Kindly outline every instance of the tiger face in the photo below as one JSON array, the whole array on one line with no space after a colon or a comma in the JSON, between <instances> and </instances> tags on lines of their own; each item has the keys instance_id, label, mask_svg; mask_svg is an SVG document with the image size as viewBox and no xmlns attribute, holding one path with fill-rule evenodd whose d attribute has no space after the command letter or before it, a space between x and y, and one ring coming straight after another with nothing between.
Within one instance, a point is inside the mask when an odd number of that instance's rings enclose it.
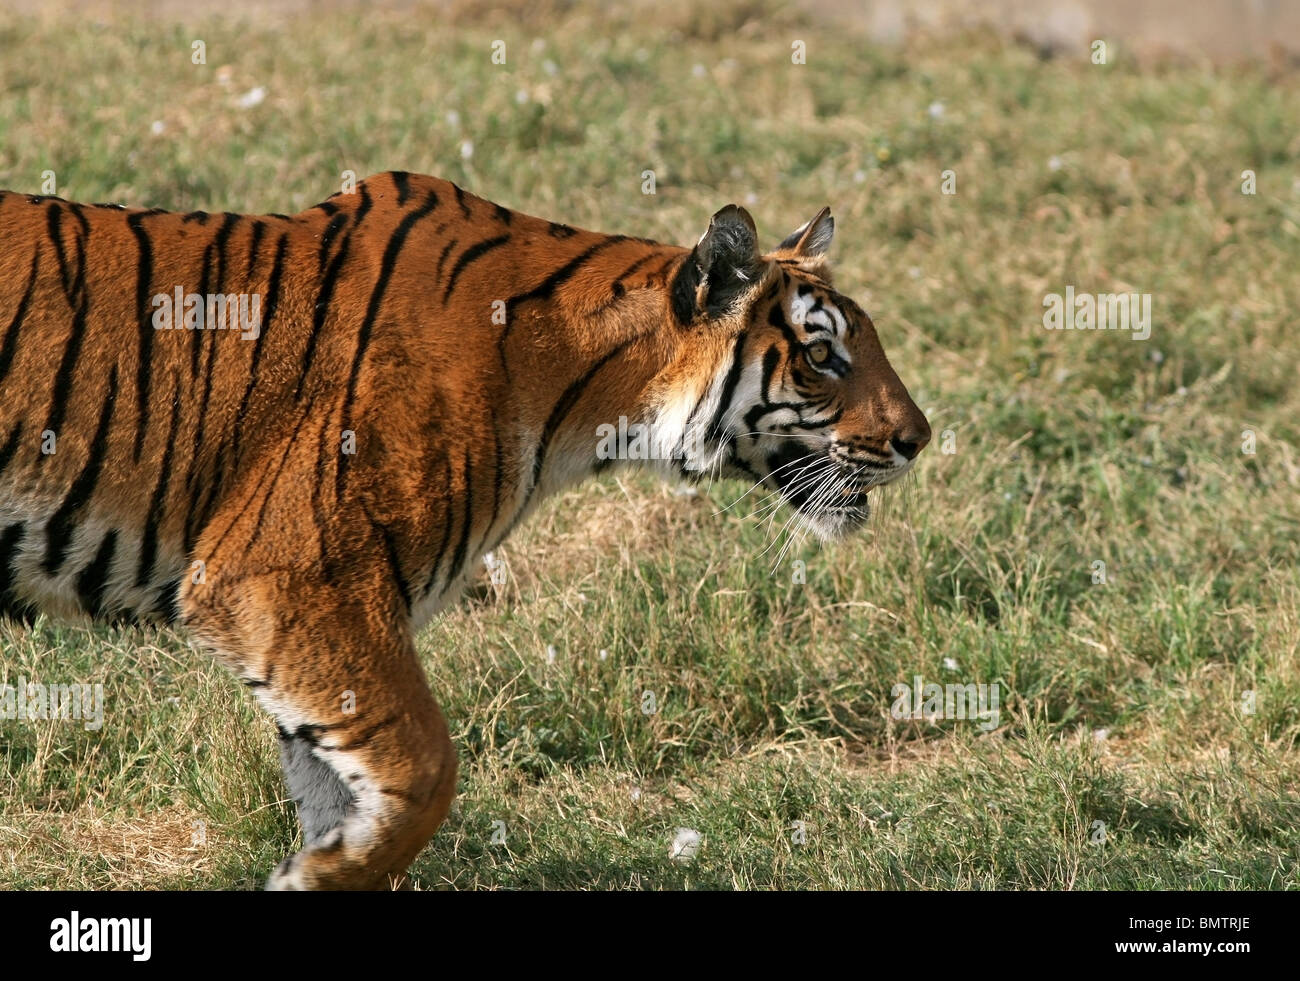
<instances>
[{"instance_id":1,"label":"tiger face","mask_svg":"<svg viewBox=\"0 0 1300 981\"><path fill-rule=\"evenodd\" d=\"M905 476L932 436L928 422L889 363L870 317L857 303L832 288L825 258L834 230L828 208L765 255L759 254L753 221L744 210L731 205L717 214L674 283L674 302L687 330L726 336L731 348L722 365L706 375L702 396L689 423L695 427L695 470L740 478L779 495L797 514L802 525L827 541L843 537L860 527L870 515L869 491Z\"/></svg>"}]
</instances>

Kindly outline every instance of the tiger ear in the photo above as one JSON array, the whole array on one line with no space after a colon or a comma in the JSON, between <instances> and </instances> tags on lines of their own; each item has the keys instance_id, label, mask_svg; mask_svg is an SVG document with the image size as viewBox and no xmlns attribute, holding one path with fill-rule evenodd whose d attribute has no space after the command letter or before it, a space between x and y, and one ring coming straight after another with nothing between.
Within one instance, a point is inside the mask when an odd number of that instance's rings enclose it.
<instances>
[{"instance_id":1,"label":"tiger ear","mask_svg":"<svg viewBox=\"0 0 1300 981\"><path fill-rule=\"evenodd\" d=\"M710 317L717 317L730 311L739 297L760 282L764 264L758 245L758 237L754 221L746 210L730 203L712 217L708 228L680 268L673 285L673 308L680 322L690 325L702 311Z\"/></svg>"},{"instance_id":2,"label":"tiger ear","mask_svg":"<svg viewBox=\"0 0 1300 981\"><path fill-rule=\"evenodd\" d=\"M822 209L814 219L802 226L781 242L777 247L777 251L790 250L798 256L814 258L823 256L828 250L832 240L834 231L834 222L828 205Z\"/></svg>"}]
</instances>

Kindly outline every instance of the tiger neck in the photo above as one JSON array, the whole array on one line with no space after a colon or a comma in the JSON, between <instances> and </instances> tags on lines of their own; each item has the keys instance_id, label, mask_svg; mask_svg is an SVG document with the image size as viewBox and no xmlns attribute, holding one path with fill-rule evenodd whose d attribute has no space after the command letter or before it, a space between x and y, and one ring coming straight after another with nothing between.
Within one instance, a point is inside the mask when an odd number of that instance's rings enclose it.
<instances>
[{"instance_id":1,"label":"tiger neck","mask_svg":"<svg viewBox=\"0 0 1300 981\"><path fill-rule=\"evenodd\" d=\"M560 372L564 384L553 392L550 413L538 424L530 478L539 499L612 468L628 466L652 470L662 476L688 477L711 464L701 446L709 414L709 396L715 381L713 366L725 363L730 339L701 337L682 325L674 313L671 296L672 278L688 251L677 247L651 246L644 258L645 277L632 281L591 279L581 284L581 296L605 297L586 313L555 310L553 323L563 324L563 348L584 352L581 369Z\"/></svg>"}]
</instances>

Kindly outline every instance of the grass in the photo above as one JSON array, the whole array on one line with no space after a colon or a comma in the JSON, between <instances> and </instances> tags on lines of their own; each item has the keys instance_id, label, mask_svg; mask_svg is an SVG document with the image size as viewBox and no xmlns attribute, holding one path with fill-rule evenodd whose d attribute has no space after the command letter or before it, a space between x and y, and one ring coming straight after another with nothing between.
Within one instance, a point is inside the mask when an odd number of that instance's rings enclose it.
<instances>
[{"instance_id":1,"label":"grass","mask_svg":"<svg viewBox=\"0 0 1300 981\"><path fill-rule=\"evenodd\" d=\"M1300 451L1300 350L1292 312L1300 306L1300 76L1264 66L1055 58L979 33L888 48L760 3L659 12L576 3L481 16L421 8L195 24L10 21L0 32L0 185L31 192L54 169L62 196L184 209L297 211L335 191L341 175L398 168L439 174L506 205L577 225L689 243L728 200L745 204L772 243L830 202L837 219L837 281L872 311L888 353L937 433L913 483L892 495L864 538L830 548L803 542L773 567L775 525L726 508L744 489L723 483L688 494L638 478L589 484L558 499L504 548L506 586L479 585L418 641L461 754L460 801L414 869L420 888L710 888L1293 889L1300 886ZM42 621L31 633L0 624L0 679L104 682L106 725L0 722L0 885L16 888L253 888L294 845L297 829L278 774L272 727L212 659L173 634L92 630ZM1044 331L1042 298L1071 284L1080 292L1135 291L1153 295L1152 336ZM930 681L1000 684L1000 724L891 719L891 688L918 675ZM668 861L677 827L704 835L694 863ZM260 85L266 100L246 110L236 100ZM207 65L190 64L193 39L206 41ZM807 41L807 65L791 64L793 40ZM507 41L507 65L491 63L494 39ZM942 171L955 171L957 194L940 194ZM1241 193L1245 169L1257 172L1258 194ZM656 195L640 193L645 169L656 171Z\"/></svg>"}]
</instances>

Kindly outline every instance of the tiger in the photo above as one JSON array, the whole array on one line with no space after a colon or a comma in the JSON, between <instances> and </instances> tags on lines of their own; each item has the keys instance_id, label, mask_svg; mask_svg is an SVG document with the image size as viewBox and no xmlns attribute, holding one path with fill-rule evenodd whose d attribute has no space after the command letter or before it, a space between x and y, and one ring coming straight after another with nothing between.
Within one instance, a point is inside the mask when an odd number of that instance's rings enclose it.
<instances>
[{"instance_id":1,"label":"tiger","mask_svg":"<svg viewBox=\"0 0 1300 981\"><path fill-rule=\"evenodd\" d=\"M416 632L456 599L469 574L547 498L594 475L635 463L671 479L737 478L779 496L804 528L826 540L844 539L868 521L870 491L907 475L930 438L929 423L888 361L869 314L833 287L827 256L835 226L828 207L766 252L748 211L731 203L715 213L693 247L589 231L510 210L436 178L395 171L370 177L298 214L178 213L0 191L0 616L29 625L36 616L170 625L231 670L275 723L283 778L301 828L301 846L269 872L268 890L411 888L409 867L445 819L457 788L457 753L414 646ZM643 461L599 451L598 431L625 419L644 435Z\"/></svg>"}]
</instances>

